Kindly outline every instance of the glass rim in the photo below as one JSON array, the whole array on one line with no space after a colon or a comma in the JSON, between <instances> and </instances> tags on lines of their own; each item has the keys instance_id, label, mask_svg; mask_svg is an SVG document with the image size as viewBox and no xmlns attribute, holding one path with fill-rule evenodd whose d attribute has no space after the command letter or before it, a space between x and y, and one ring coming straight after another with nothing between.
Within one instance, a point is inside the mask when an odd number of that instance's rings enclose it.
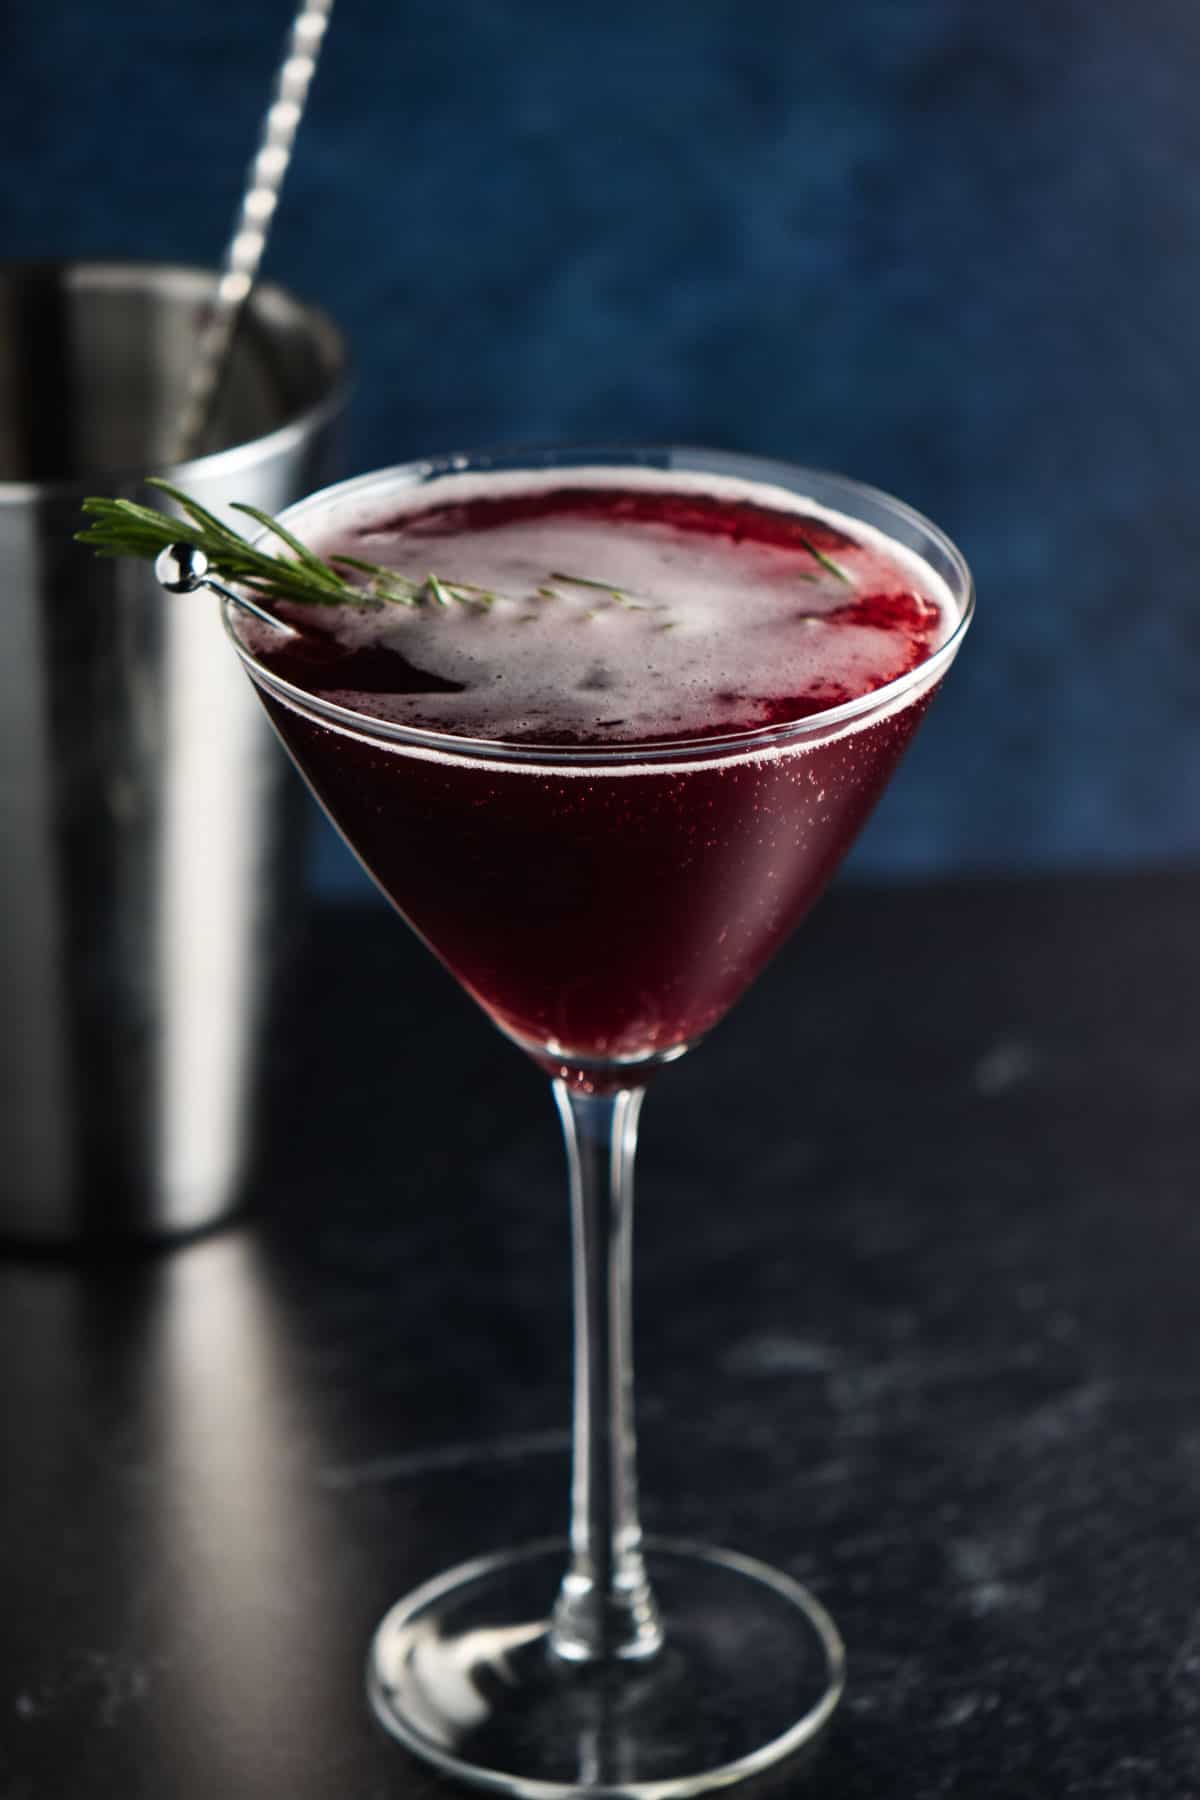
<instances>
[{"instance_id":1,"label":"glass rim","mask_svg":"<svg viewBox=\"0 0 1200 1800\"><path fill-rule=\"evenodd\" d=\"M955 657L975 612L975 588L969 565L954 541L925 515L881 489L834 472L784 460L675 444L628 446L610 444L553 446L451 454L414 460L358 475L316 491L280 513L281 522L294 526L310 510L386 487L415 487L448 475L594 466L662 468L663 472L722 473L791 488L806 478L877 505L930 539L947 557L961 592L946 581L961 609L951 632L935 651L913 669L867 693L799 719L719 735L608 746L522 744L428 729L380 719L315 695L266 669L240 639L235 626L236 602L222 600L222 623L254 683L303 715L366 740L434 754L517 766L622 767L715 761L823 737L884 710L934 684ZM272 535L265 528L253 541Z\"/></svg>"}]
</instances>

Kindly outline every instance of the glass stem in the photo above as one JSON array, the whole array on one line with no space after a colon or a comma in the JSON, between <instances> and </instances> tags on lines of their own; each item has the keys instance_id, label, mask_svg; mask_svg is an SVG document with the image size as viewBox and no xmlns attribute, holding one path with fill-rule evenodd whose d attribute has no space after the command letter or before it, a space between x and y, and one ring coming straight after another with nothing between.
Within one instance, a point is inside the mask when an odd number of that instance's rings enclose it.
<instances>
[{"instance_id":1,"label":"glass stem","mask_svg":"<svg viewBox=\"0 0 1200 1800\"><path fill-rule=\"evenodd\" d=\"M551 1647L558 1655L577 1662L649 1656L659 1648L663 1634L643 1562L637 1503L631 1320L631 1243L633 1176L638 1117L645 1089L637 1088L599 1095L580 1092L557 1080L552 1084L563 1126L569 1169L573 1235L574 1334L574 1392L571 1556L552 1620Z\"/></svg>"}]
</instances>

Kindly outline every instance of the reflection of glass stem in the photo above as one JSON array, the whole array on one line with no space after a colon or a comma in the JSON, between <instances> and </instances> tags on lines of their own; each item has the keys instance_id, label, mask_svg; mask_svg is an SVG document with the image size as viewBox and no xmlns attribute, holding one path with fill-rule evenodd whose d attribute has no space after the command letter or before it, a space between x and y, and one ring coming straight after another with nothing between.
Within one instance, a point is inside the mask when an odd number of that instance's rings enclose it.
<instances>
[{"instance_id":1,"label":"reflection of glass stem","mask_svg":"<svg viewBox=\"0 0 1200 1800\"><path fill-rule=\"evenodd\" d=\"M631 1244L633 1171L642 1088L590 1096L556 1080L553 1085L566 1141L572 1206L575 1340L571 1555L554 1614L550 1645L558 1655L575 1662L647 1657L660 1647L663 1633L643 1562L637 1503L631 1319Z\"/></svg>"}]
</instances>

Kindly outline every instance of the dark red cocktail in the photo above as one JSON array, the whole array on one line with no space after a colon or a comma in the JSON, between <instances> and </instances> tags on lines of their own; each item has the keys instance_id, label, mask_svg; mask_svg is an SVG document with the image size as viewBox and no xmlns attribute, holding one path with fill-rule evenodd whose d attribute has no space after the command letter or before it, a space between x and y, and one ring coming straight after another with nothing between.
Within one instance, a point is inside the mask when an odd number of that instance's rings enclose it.
<instances>
[{"instance_id":1,"label":"dark red cocktail","mask_svg":"<svg viewBox=\"0 0 1200 1800\"><path fill-rule=\"evenodd\" d=\"M910 677L950 636L955 623L950 596L934 571L876 533L776 489L632 471L582 471L569 477L461 477L432 505L417 491L304 521L307 539L323 556L352 555L438 579L418 608L282 609L301 634L279 645L261 626L238 627L263 669L298 690L363 716L363 730L348 732L292 705L277 687L267 699L281 735L339 828L388 896L504 1030L554 1068L594 1080L596 1063L650 1060L698 1038L727 1010L820 893L881 792L925 709L933 684L918 684L865 720L778 739L782 729ZM440 752L375 736L369 722L443 736ZM474 755L455 755L453 738L471 739Z\"/></svg>"},{"instance_id":2,"label":"dark red cocktail","mask_svg":"<svg viewBox=\"0 0 1200 1800\"><path fill-rule=\"evenodd\" d=\"M241 651L289 749L350 844L404 915L502 1027L551 1072L568 1154L573 1216L576 1341L570 1541L480 1557L424 1584L391 1608L375 1634L369 1667L371 1701L383 1725L442 1772L524 1800L567 1794L682 1800L755 1774L816 1738L835 1709L844 1679L840 1637L818 1600L785 1574L737 1553L640 1537L634 1464L629 1278L632 1175L638 1115L649 1070L683 1051L729 1008L823 888L886 783L962 638L972 605L967 567L940 533L896 502L837 478L702 453L665 451L608 462L567 452L504 469L492 460L413 467L352 483L292 510L285 523L322 554L400 572L360 576L391 594L386 604L279 607L297 634L228 614Z\"/></svg>"}]
</instances>

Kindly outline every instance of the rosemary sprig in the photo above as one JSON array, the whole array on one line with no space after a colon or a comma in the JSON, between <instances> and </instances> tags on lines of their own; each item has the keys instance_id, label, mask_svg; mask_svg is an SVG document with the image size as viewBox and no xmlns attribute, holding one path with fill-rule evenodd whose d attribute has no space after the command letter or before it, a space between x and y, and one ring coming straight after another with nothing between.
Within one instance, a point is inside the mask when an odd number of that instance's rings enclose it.
<instances>
[{"instance_id":1,"label":"rosemary sprig","mask_svg":"<svg viewBox=\"0 0 1200 1800\"><path fill-rule=\"evenodd\" d=\"M84 500L83 511L93 522L76 539L102 556L131 556L153 561L168 546L182 542L205 553L211 573L261 599L327 606L469 606L486 612L505 596L473 583L452 581L430 571L421 580L409 578L388 567L337 553L325 561L275 518L250 504L232 503L235 510L253 520L284 547L280 553L251 542L184 491L154 477L147 484L168 496L179 507L182 518L123 499L92 497ZM648 611L647 605L610 583L585 576L554 573L535 592L543 600L563 599L553 582L603 591L615 606ZM586 621L598 616L594 607L583 615ZM525 613L521 620L532 620L537 614Z\"/></svg>"},{"instance_id":2,"label":"rosemary sprig","mask_svg":"<svg viewBox=\"0 0 1200 1800\"><path fill-rule=\"evenodd\" d=\"M203 551L214 574L267 600L287 600L316 605L401 605L411 607L434 603L444 607L455 603L490 608L498 596L472 584L457 584L430 573L418 582L384 566L341 555L323 560L271 515L245 503L232 503L235 509L268 530L291 554L276 554L250 542L188 494L156 477L147 483L174 500L184 515L183 519L124 499L89 497L82 510L95 522L75 536L101 556L135 556L152 561L170 544L183 542ZM341 569L367 577L365 585L347 580Z\"/></svg>"}]
</instances>

